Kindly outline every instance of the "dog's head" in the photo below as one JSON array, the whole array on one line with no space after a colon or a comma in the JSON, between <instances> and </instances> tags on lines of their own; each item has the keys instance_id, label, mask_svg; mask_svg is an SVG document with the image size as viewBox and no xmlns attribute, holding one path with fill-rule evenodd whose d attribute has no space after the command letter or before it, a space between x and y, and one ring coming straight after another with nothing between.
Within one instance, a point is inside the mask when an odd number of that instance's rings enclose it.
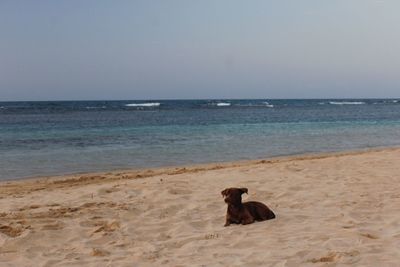
<instances>
[{"instance_id":1,"label":"dog's head","mask_svg":"<svg viewBox=\"0 0 400 267\"><path fill-rule=\"evenodd\" d=\"M241 195L244 193L248 194L248 189L246 188L228 188L224 190L221 193L224 198L224 200L227 204L231 204L236 205L240 204L242 200Z\"/></svg>"}]
</instances>

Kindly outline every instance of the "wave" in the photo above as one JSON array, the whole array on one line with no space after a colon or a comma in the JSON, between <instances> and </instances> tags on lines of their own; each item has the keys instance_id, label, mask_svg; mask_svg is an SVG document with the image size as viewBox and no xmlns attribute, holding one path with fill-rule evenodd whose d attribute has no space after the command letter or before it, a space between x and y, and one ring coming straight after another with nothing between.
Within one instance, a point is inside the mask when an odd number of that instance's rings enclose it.
<instances>
[{"instance_id":1,"label":"wave","mask_svg":"<svg viewBox=\"0 0 400 267\"><path fill-rule=\"evenodd\" d=\"M264 107L273 108L274 106L273 104L269 104L271 103L265 101L265 102L252 103L248 103L244 104L240 103L220 102L207 103L208 106L227 107L233 106L234 107Z\"/></svg>"},{"instance_id":2,"label":"wave","mask_svg":"<svg viewBox=\"0 0 400 267\"><path fill-rule=\"evenodd\" d=\"M340 101L342 102L336 101L330 101L329 104L334 105L361 105L365 104L365 102L357 101Z\"/></svg>"},{"instance_id":3,"label":"wave","mask_svg":"<svg viewBox=\"0 0 400 267\"><path fill-rule=\"evenodd\" d=\"M224 107L231 106L231 103L223 102L218 102L220 103L216 103L216 106L220 107Z\"/></svg>"},{"instance_id":4,"label":"wave","mask_svg":"<svg viewBox=\"0 0 400 267\"><path fill-rule=\"evenodd\" d=\"M161 105L161 103L157 102L151 102L149 103L135 103L127 104L124 106L131 107L157 107Z\"/></svg>"},{"instance_id":5,"label":"wave","mask_svg":"<svg viewBox=\"0 0 400 267\"><path fill-rule=\"evenodd\" d=\"M372 103L375 105L380 104L396 104L400 103L400 100L396 100L392 99L393 100L381 100L377 102Z\"/></svg>"},{"instance_id":6,"label":"wave","mask_svg":"<svg viewBox=\"0 0 400 267\"><path fill-rule=\"evenodd\" d=\"M265 107L272 108L275 106L271 104L270 104L267 102L263 102L261 103L257 103L251 104L253 103L247 104L234 104L234 106L243 107Z\"/></svg>"},{"instance_id":7,"label":"wave","mask_svg":"<svg viewBox=\"0 0 400 267\"><path fill-rule=\"evenodd\" d=\"M265 102L262 103L267 107L272 108L275 106L271 104L270 103L265 101Z\"/></svg>"}]
</instances>

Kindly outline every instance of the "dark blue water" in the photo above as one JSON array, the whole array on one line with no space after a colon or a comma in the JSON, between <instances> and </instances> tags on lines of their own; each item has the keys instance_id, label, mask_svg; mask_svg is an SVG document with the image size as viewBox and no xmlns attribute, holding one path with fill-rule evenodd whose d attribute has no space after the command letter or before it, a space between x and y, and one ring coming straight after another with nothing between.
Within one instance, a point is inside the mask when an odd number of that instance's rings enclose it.
<instances>
[{"instance_id":1,"label":"dark blue water","mask_svg":"<svg viewBox=\"0 0 400 267\"><path fill-rule=\"evenodd\" d=\"M91 101L49 102L0 102L0 179L10 179L37 176L143 167L148 167L249 159L312 152L321 152L400 145L400 102L396 99L318 99L316 100L201 100L159 101Z\"/></svg>"}]
</instances>

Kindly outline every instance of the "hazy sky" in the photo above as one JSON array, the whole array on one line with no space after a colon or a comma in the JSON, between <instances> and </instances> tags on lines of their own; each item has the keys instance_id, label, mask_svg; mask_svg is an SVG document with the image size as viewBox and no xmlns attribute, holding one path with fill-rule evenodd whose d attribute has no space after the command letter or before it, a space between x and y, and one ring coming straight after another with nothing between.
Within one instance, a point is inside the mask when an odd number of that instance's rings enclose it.
<instances>
[{"instance_id":1,"label":"hazy sky","mask_svg":"<svg viewBox=\"0 0 400 267\"><path fill-rule=\"evenodd\" d=\"M400 0L262 0L258 1L210 0L164 0L122 1L40 0L34 1L0 0L0 100L153 99L210 98L304 98L359 97L400 97Z\"/></svg>"}]
</instances>

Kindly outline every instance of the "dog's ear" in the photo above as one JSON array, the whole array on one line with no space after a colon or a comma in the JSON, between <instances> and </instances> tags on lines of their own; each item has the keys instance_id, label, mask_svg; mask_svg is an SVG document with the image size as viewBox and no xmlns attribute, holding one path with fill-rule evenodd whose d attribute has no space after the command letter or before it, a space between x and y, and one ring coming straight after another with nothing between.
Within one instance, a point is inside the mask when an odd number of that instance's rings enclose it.
<instances>
[{"instance_id":1,"label":"dog's ear","mask_svg":"<svg viewBox=\"0 0 400 267\"><path fill-rule=\"evenodd\" d=\"M246 188L240 188L240 191L243 193L241 194L245 193L248 194L248 189Z\"/></svg>"},{"instance_id":2,"label":"dog's ear","mask_svg":"<svg viewBox=\"0 0 400 267\"><path fill-rule=\"evenodd\" d=\"M222 196L227 196L228 194L229 189L227 189L229 188L225 189L221 192Z\"/></svg>"}]
</instances>

